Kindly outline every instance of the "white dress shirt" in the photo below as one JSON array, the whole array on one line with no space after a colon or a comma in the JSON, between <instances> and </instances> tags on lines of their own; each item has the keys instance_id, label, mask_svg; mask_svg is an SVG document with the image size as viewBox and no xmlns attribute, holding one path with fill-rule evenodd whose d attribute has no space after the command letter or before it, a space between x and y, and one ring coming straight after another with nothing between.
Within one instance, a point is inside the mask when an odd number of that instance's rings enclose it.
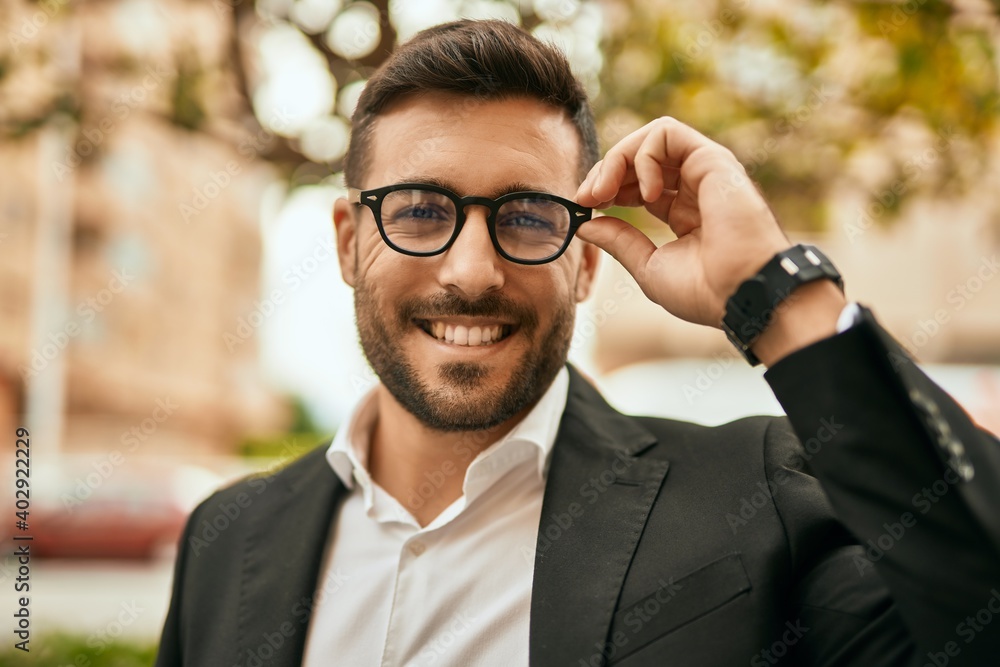
<instances>
[{"instance_id":1,"label":"white dress shirt","mask_svg":"<svg viewBox=\"0 0 1000 667\"><path fill-rule=\"evenodd\" d=\"M472 448L455 448L455 460L471 460L464 478L463 495L422 529L407 508L372 481L367 469L368 451L377 408L372 391L359 403L326 452L328 462L349 490L334 520L316 590L316 603L309 627L303 664L307 667L349 666L409 666L528 665L529 617L536 541L548 462L567 397L569 378L565 366L533 409L510 433L475 456ZM427 476L426 496L442 475L458 473L446 464ZM421 501L420 495L403 500L413 506Z\"/></svg>"}]
</instances>

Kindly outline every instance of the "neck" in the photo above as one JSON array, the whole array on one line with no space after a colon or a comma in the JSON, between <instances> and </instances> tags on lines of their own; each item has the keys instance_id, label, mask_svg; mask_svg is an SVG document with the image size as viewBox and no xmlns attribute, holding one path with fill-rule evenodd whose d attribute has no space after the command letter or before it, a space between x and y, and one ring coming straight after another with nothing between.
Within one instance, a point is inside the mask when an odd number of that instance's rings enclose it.
<instances>
[{"instance_id":1,"label":"neck","mask_svg":"<svg viewBox=\"0 0 1000 667\"><path fill-rule=\"evenodd\" d=\"M462 495L465 475L469 465L478 454L510 432L534 406L528 406L512 418L492 429L478 431L444 432L428 428L398 403L385 387L380 385L377 390L378 418L372 435L368 461L369 472L373 480L413 515L421 526L425 526Z\"/></svg>"}]
</instances>

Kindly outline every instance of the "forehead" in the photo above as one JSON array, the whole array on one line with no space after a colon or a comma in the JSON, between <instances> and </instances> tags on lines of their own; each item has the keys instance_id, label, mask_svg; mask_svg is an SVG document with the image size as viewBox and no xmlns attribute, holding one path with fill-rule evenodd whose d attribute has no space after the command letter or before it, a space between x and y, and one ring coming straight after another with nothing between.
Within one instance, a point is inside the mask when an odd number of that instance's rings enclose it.
<instances>
[{"instance_id":1,"label":"forehead","mask_svg":"<svg viewBox=\"0 0 1000 667\"><path fill-rule=\"evenodd\" d=\"M376 187L402 182L432 179L454 184L459 195L486 194L493 190L501 190L510 182L526 183L537 189L570 196L579 184L578 173L580 141L575 128L563 110L531 98L483 101L470 97L437 92L406 97L396 103L374 121L364 187Z\"/></svg>"}]
</instances>

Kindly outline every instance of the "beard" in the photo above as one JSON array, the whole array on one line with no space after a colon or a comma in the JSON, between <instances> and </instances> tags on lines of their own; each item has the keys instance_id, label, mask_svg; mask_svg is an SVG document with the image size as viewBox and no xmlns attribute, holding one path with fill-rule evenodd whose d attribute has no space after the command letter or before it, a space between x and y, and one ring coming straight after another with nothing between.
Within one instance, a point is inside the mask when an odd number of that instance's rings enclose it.
<instances>
[{"instance_id":1,"label":"beard","mask_svg":"<svg viewBox=\"0 0 1000 667\"><path fill-rule=\"evenodd\" d=\"M497 293L491 293L474 301L468 301L448 292L425 298L412 298L397 303L392 313L382 308L364 279L358 276L355 282L355 312L360 342L367 360L386 388L404 408L430 429L445 432L486 430L502 424L538 400L566 362L573 331L575 305L568 299L556 305L552 323L545 332L540 329L535 311ZM530 347L504 385L491 381L491 364L477 362L448 362L436 366L436 377L423 379L407 357L401 341L416 329L413 320L418 316L425 319L452 316L495 318L516 324L516 331L510 335L524 335Z\"/></svg>"}]
</instances>

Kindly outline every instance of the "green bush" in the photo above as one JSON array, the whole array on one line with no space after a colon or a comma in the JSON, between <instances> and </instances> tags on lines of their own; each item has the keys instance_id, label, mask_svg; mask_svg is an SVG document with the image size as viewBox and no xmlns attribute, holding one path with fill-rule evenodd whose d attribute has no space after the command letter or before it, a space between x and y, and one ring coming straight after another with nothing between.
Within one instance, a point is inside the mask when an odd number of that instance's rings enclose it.
<instances>
[{"instance_id":1,"label":"green bush","mask_svg":"<svg viewBox=\"0 0 1000 667\"><path fill-rule=\"evenodd\" d=\"M0 651L0 667L111 667L150 667L154 662L157 646L155 642L141 643L122 641L114 644L90 646L86 637L66 634L51 634L37 638L32 637L29 644L30 652L25 652L8 646Z\"/></svg>"}]
</instances>

